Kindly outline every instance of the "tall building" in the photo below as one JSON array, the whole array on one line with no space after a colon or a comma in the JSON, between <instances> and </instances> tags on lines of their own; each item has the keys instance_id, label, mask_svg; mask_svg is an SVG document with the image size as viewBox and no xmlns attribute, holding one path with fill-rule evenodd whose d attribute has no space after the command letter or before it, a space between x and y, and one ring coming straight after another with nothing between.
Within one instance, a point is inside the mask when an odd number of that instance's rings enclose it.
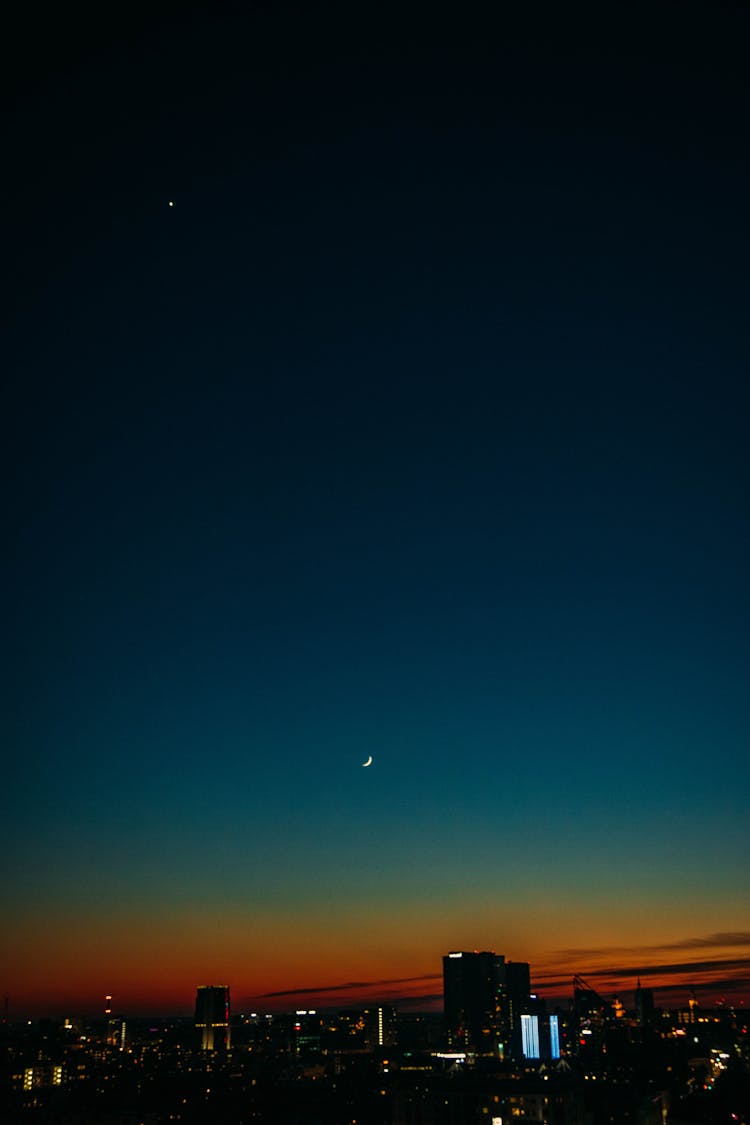
<instances>
[{"instance_id":1,"label":"tall building","mask_svg":"<svg viewBox=\"0 0 750 1125\"><path fill-rule=\"evenodd\" d=\"M371 1050L389 1049L395 1046L397 1041L397 1020L396 1009L389 1005L381 1005L374 1009L370 1018L370 1032L368 1038Z\"/></svg>"},{"instance_id":2,"label":"tall building","mask_svg":"<svg viewBox=\"0 0 750 1125\"><path fill-rule=\"evenodd\" d=\"M110 1046L115 1047L121 1050L125 1049L127 1030L127 1025L123 1016L113 1015L112 1000L112 995L108 993L105 997L104 1019L105 1037L105 1042Z\"/></svg>"},{"instance_id":3,"label":"tall building","mask_svg":"<svg viewBox=\"0 0 750 1125\"><path fill-rule=\"evenodd\" d=\"M528 999L530 994L530 963L509 961L506 964L506 987L507 993L522 1002Z\"/></svg>"},{"instance_id":4,"label":"tall building","mask_svg":"<svg viewBox=\"0 0 750 1125\"><path fill-rule=\"evenodd\" d=\"M230 1011L229 986L199 986L196 995L195 1018L195 1027L201 1031L201 1047L205 1050L214 1050L219 1045L228 1049L230 1045Z\"/></svg>"},{"instance_id":5,"label":"tall building","mask_svg":"<svg viewBox=\"0 0 750 1125\"><path fill-rule=\"evenodd\" d=\"M538 1007L531 1004L530 987L530 963L507 961L505 968L506 972L505 987L502 1002L502 1018L504 1054L515 1059L527 1057L524 1043L523 1020L524 1015L538 1014Z\"/></svg>"},{"instance_id":6,"label":"tall building","mask_svg":"<svg viewBox=\"0 0 750 1125\"><path fill-rule=\"evenodd\" d=\"M497 1053L502 1041L502 1011L505 982L505 957L491 952L451 952L443 957L444 1001L444 1013L449 1044L456 1049L484 1053Z\"/></svg>"}]
</instances>

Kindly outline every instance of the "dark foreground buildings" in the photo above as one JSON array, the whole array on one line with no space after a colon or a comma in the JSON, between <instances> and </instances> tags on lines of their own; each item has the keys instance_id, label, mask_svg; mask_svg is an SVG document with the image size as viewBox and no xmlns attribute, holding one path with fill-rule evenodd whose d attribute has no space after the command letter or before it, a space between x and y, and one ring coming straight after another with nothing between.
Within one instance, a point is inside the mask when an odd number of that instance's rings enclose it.
<instances>
[{"instance_id":1,"label":"dark foreground buildings","mask_svg":"<svg viewBox=\"0 0 750 1125\"><path fill-rule=\"evenodd\" d=\"M111 1008L98 1020L7 1020L0 1028L0 1121L40 1125L412 1125L750 1125L750 1052L747 1022L741 1009L702 1010L693 996L673 1012L659 1011L647 989L635 988L632 1009L603 997L577 977L570 998L548 1009L531 989L529 967L490 952L445 957L445 1013L404 1014L384 1005L334 1011L300 1010L283 1015L249 1011L230 1014L227 986L203 986L197 990L195 1019L127 1019L127 1035L113 1034Z\"/></svg>"},{"instance_id":2,"label":"dark foreground buildings","mask_svg":"<svg viewBox=\"0 0 750 1125\"><path fill-rule=\"evenodd\" d=\"M453 951L443 957L444 1009L447 1039L451 1048L474 1055L494 1057L502 1061L555 1060L560 1058L558 1015L554 1014L548 1017L545 1003L531 992L529 963L506 961L504 956L489 951L479 952Z\"/></svg>"}]
</instances>

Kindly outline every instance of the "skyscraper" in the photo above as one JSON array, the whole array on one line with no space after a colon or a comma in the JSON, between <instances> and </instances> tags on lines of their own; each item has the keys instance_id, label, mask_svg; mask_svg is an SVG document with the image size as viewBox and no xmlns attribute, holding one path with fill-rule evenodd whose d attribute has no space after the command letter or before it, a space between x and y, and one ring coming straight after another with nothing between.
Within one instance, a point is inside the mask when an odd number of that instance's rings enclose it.
<instances>
[{"instance_id":1,"label":"skyscraper","mask_svg":"<svg viewBox=\"0 0 750 1125\"><path fill-rule=\"evenodd\" d=\"M527 1056L523 1037L522 1016L532 1014L530 1003L530 967L528 963L508 961L505 966L505 987L502 1002L502 1023L505 1055L518 1059Z\"/></svg>"},{"instance_id":2,"label":"skyscraper","mask_svg":"<svg viewBox=\"0 0 750 1125\"><path fill-rule=\"evenodd\" d=\"M444 1009L447 1033L450 1045L456 1048L481 1053L496 1053L501 1042L502 997L505 981L505 960L503 956L486 952L452 952L443 957L444 995Z\"/></svg>"},{"instance_id":3,"label":"skyscraper","mask_svg":"<svg viewBox=\"0 0 750 1125\"><path fill-rule=\"evenodd\" d=\"M201 1030L201 1047L205 1050L214 1050L218 1042L227 1049L230 1047L230 1028L229 1023L230 1013L229 986L199 986L196 993L195 1024L196 1028Z\"/></svg>"}]
</instances>

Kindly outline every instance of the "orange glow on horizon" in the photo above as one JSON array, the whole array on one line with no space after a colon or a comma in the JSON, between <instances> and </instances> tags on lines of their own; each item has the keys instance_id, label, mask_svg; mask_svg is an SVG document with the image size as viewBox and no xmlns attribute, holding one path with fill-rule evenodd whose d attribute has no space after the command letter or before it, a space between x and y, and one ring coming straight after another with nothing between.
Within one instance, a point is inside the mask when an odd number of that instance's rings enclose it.
<instances>
[{"instance_id":1,"label":"orange glow on horizon","mask_svg":"<svg viewBox=\"0 0 750 1125\"><path fill-rule=\"evenodd\" d=\"M229 982L235 1011L252 1006L271 1011L286 1010L300 1003L329 1008L376 1001L433 1009L441 1006L443 954L452 949L494 949L510 960L530 962L533 986L543 996L564 1001L572 996L572 975L580 974L605 996L632 994L639 973L644 987L652 988L661 1007L685 1002L692 986L708 1006L722 996L739 1003L747 980L750 963L750 939L739 918L719 917L715 935L694 937L694 910L647 917L617 903L608 914L597 904L580 903L578 910L565 915L551 904L504 914L500 906L469 900L447 912L441 903L411 903L391 912L368 900L334 912L326 904L307 909L224 910L218 931L215 914L190 904L154 906L149 913L78 914L57 919L53 928L34 912L14 917L3 944L8 976L0 983L15 1013L46 1014L99 1013L104 995L112 993L116 1010L138 1014L187 1014L192 1011L196 986L216 980Z\"/></svg>"}]
</instances>

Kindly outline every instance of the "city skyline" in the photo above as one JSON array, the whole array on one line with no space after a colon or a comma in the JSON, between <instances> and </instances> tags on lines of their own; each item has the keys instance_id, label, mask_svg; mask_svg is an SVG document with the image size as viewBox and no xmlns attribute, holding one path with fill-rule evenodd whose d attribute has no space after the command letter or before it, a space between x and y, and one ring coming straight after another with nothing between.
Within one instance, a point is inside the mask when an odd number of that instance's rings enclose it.
<instances>
[{"instance_id":1,"label":"city skyline","mask_svg":"<svg viewBox=\"0 0 750 1125\"><path fill-rule=\"evenodd\" d=\"M641 986L653 990L658 1007L669 1009L685 1008L692 996L702 1008L745 1007L747 999L747 966L750 960L743 952L750 943L750 934L717 934L668 945L659 950L652 947L612 951L631 956L632 964L618 967L610 962L605 968L580 958L581 951L568 950L552 969L531 964L531 989L543 999L565 1006L572 998L575 978L582 977L606 999L618 998L633 1008L635 990ZM389 1003L408 1011L442 1011L444 972L437 970L414 977L371 980L338 980L334 983L301 984L277 990L250 992L239 983L230 986L235 996L234 1010L246 1013L254 1007L263 1012L284 1013L302 1006L323 1011L361 1004ZM195 984L182 991L148 991L148 997L160 996L161 1008L132 987L120 996L96 994L91 987L75 993L56 992L23 1006L23 997L8 997L10 1018L72 1015L93 1016L101 1013L104 1004L131 1015L187 1015L194 1007ZM735 952L737 956L650 963L647 956L674 954L682 950ZM507 957L508 965L520 962L520 957ZM208 980L201 987L211 987Z\"/></svg>"},{"instance_id":2,"label":"city skyline","mask_svg":"<svg viewBox=\"0 0 750 1125\"><path fill-rule=\"evenodd\" d=\"M642 979L660 996L747 997L750 959L748 377L748 13L738 5L593 6L579 17L550 4L527 13L482 5L465 13L333 3L316 12L282 2L129 6L117 28L80 10L14 16L8 144L6 475L3 874L0 992L18 1012L96 1011L107 993L128 1012L179 1011L200 981L229 981L236 1004L294 996L434 1003L441 957L447 949L502 949L529 963L541 993L562 995L576 972L611 994Z\"/></svg>"}]
</instances>

